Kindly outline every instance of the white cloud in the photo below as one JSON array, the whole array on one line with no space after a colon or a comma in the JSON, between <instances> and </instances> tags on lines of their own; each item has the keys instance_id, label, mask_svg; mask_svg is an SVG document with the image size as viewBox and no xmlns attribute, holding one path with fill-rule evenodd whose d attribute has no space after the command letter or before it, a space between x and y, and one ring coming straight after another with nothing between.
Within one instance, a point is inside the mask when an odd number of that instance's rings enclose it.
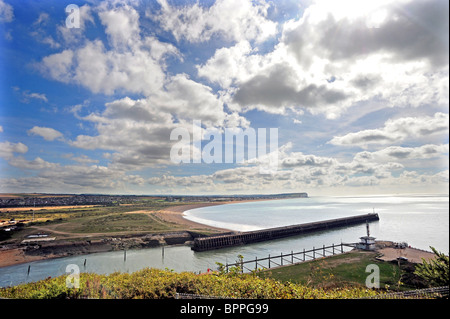
<instances>
[{"instance_id":1,"label":"white cloud","mask_svg":"<svg viewBox=\"0 0 450 319\"><path fill-rule=\"evenodd\" d=\"M335 88L331 85L323 83L324 84L307 83L298 77L298 73L295 72L291 66L285 63L280 63L272 66L263 73L257 75L241 85L233 97L234 102L248 109L257 108L272 113L284 113L287 108L292 107L298 107L308 109L321 109L328 106L339 105L340 102L347 100L348 95L345 91Z\"/></svg>"},{"instance_id":2,"label":"white cloud","mask_svg":"<svg viewBox=\"0 0 450 319\"><path fill-rule=\"evenodd\" d=\"M168 175L164 175L160 177L153 177L148 179L147 182L154 185L161 185L167 187L176 187L181 186L190 188L191 187L199 186L204 189L209 186L213 186L213 182L211 176L205 175L200 175L185 177L177 177Z\"/></svg>"},{"instance_id":3,"label":"white cloud","mask_svg":"<svg viewBox=\"0 0 450 319\"><path fill-rule=\"evenodd\" d=\"M42 43L47 44L53 49L59 48L62 46L51 37L49 35L41 40Z\"/></svg>"},{"instance_id":4,"label":"white cloud","mask_svg":"<svg viewBox=\"0 0 450 319\"><path fill-rule=\"evenodd\" d=\"M186 74L177 74L169 79L168 83L166 84L165 89L149 97L149 103L157 106L160 111L164 111L186 120L200 120L207 125L222 125L226 115L223 109L223 104L217 95L212 92L212 89L207 86L191 80Z\"/></svg>"},{"instance_id":5,"label":"white cloud","mask_svg":"<svg viewBox=\"0 0 450 319\"><path fill-rule=\"evenodd\" d=\"M293 152L288 155L285 155L281 162L281 166L287 168L297 167L301 166L322 167L328 167L334 165L338 162L333 158L323 157L312 155L313 154L306 155L300 152Z\"/></svg>"},{"instance_id":6,"label":"white cloud","mask_svg":"<svg viewBox=\"0 0 450 319\"><path fill-rule=\"evenodd\" d=\"M131 180L135 182L138 180L137 176L131 177L127 177L124 172L108 168L109 167L94 165L90 166L72 165L62 166L50 163L45 167L38 167L39 163L36 159L35 162L21 163L28 169L39 169L38 175L18 178L3 178L1 181L1 188L5 191L32 191L38 189L47 192L56 192L62 189L69 192L84 192L103 191L107 192L120 193L126 190L127 188L125 183Z\"/></svg>"},{"instance_id":7,"label":"white cloud","mask_svg":"<svg viewBox=\"0 0 450 319\"><path fill-rule=\"evenodd\" d=\"M170 153L170 132L176 125L172 124L172 116L170 113L162 112L154 105L150 103L145 99L137 100L133 100L129 98L125 98L105 104L106 107L103 113L97 114L92 113L87 116L80 119L94 123L98 133L96 136L80 135L73 141L69 144L84 149L102 149L115 151L111 157L113 164L136 168L140 168L168 161Z\"/></svg>"},{"instance_id":8,"label":"white cloud","mask_svg":"<svg viewBox=\"0 0 450 319\"><path fill-rule=\"evenodd\" d=\"M253 73L259 69L259 62L261 57L254 55L250 55L253 51L249 41L241 41L231 47L224 47L217 50L214 55L203 65L197 67L199 76L207 78L211 82L220 84L221 87L228 88L237 81L241 82L249 78Z\"/></svg>"},{"instance_id":9,"label":"white cloud","mask_svg":"<svg viewBox=\"0 0 450 319\"><path fill-rule=\"evenodd\" d=\"M24 158L20 156L21 157L15 157L11 159L10 159L8 163L12 166L17 167L22 169L33 170L55 169L59 167L60 167L60 165L56 163L51 163L42 159L43 158L37 157L33 160L27 160Z\"/></svg>"},{"instance_id":10,"label":"white cloud","mask_svg":"<svg viewBox=\"0 0 450 319\"><path fill-rule=\"evenodd\" d=\"M288 108L308 110L311 114L324 114L327 118L334 119L359 103L376 99L388 107L448 106L448 4L444 1L431 4L425 0L397 2L388 1L364 4L353 1L336 2L331 1L317 2L306 8L301 19L288 21L283 24L280 41L271 53L263 54L254 51L244 42L230 48L219 48L213 57L204 64L197 67L199 75L227 89L230 107L236 111L257 109L272 113L285 114ZM414 12L413 18L404 12ZM366 26L376 23L376 27Z\"/></svg>"},{"instance_id":11,"label":"white cloud","mask_svg":"<svg viewBox=\"0 0 450 319\"><path fill-rule=\"evenodd\" d=\"M0 188L4 191L24 191L31 192L37 189L48 192L57 192L63 190L67 192L103 191L115 193L123 193L129 191L129 185L136 185L142 186L146 181L139 175L127 175L125 171L116 168L98 165L62 165L58 163L49 162L39 157L32 160L28 160L21 156L14 157L13 153L26 153L28 148L21 143L7 143L0 143L0 156L6 159L9 165L23 170L27 170L27 177L13 178L2 178L0 182ZM87 164L95 162L86 156L73 157L73 154L66 154L66 158L70 158L80 163Z\"/></svg>"},{"instance_id":12,"label":"white cloud","mask_svg":"<svg viewBox=\"0 0 450 319\"><path fill-rule=\"evenodd\" d=\"M69 158L81 164L88 164L97 163L100 161L95 159L89 158L89 157L85 155L80 155L82 156L75 157L71 157Z\"/></svg>"},{"instance_id":13,"label":"white cloud","mask_svg":"<svg viewBox=\"0 0 450 319\"><path fill-rule=\"evenodd\" d=\"M369 160L379 162L384 162L394 160L398 161L432 159L430 158L443 157L448 156L449 149L449 145L447 144L436 145L432 144L428 144L417 147L411 147L391 146L381 150L373 152L368 152L366 151L355 154L355 159L363 161Z\"/></svg>"},{"instance_id":14,"label":"white cloud","mask_svg":"<svg viewBox=\"0 0 450 319\"><path fill-rule=\"evenodd\" d=\"M95 21L93 16L92 7L87 4L84 5L79 7L80 11L80 28L81 30L85 30L88 22L93 25L95 25Z\"/></svg>"},{"instance_id":15,"label":"white cloud","mask_svg":"<svg viewBox=\"0 0 450 319\"><path fill-rule=\"evenodd\" d=\"M185 39L190 42L202 42L210 40L214 36L219 36L230 41L253 40L261 42L276 34L276 23L267 19L267 12L269 5L263 1L255 2L247 0L218 0L211 7L207 8L202 6L198 3L190 6L172 6L165 0L158 0L161 7L161 12L157 15L149 14L147 15L157 20L166 31L170 31L178 41Z\"/></svg>"},{"instance_id":16,"label":"white cloud","mask_svg":"<svg viewBox=\"0 0 450 319\"><path fill-rule=\"evenodd\" d=\"M93 15L93 10L89 5L85 4L85 5L79 7L80 11L79 17L80 19L80 23L79 28L69 28L65 25L65 21L61 24L57 26L57 35L61 42L68 47L76 47L82 42L86 40L86 32L88 24L95 25L95 21Z\"/></svg>"},{"instance_id":17,"label":"white cloud","mask_svg":"<svg viewBox=\"0 0 450 319\"><path fill-rule=\"evenodd\" d=\"M123 172L116 171L108 168L109 167L94 165L90 166L68 165L55 170L56 169L48 170L44 170L39 173L39 177L45 178L48 180L54 180L64 184L92 188L98 187L101 188L112 188L119 183L115 180L123 176Z\"/></svg>"},{"instance_id":18,"label":"white cloud","mask_svg":"<svg viewBox=\"0 0 450 319\"><path fill-rule=\"evenodd\" d=\"M420 117L405 117L386 121L384 127L379 129L373 129L365 130L353 133L349 133L343 136L336 136L327 143L337 145L359 146L366 147L372 144L390 144L403 141L410 138L421 139L447 133L449 128L448 124L449 120L448 114L438 112L432 117L428 116Z\"/></svg>"},{"instance_id":19,"label":"white cloud","mask_svg":"<svg viewBox=\"0 0 450 319\"><path fill-rule=\"evenodd\" d=\"M28 90L20 90L22 89L16 86L15 86L13 87L12 87L14 91L21 95L21 102L26 103L30 103L31 99L40 100L44 102L48 102L48 98L47 98L46 94L42 93L31 92Z\"/></svg>"},{"instance_id":20,"label":"white cloud","mask_svg":"<svg viewBox=\"0 0 450 319\"><path fill-rule=\"evenodd\" d=\"M190 80L185 74L179 74L172 77L161 91L144 99L134 100L128 97L105 104L105 110L101 113L91 113L84 117L77 116L79 119L94 123L98 134L93 136L85 135L79 135L69 144L84 149L102 149L116 152L110 156L112 164L135 169L140 169L157 164L170 164L170 150L175 141L170 140L171 130L180 127L186 128L192 134L194 120L200 120L202 124L210 128L234 127L239 126L245 127L249 125L248 121L235 113L228 114L224 112L224 107L219 97L215 95L209 87Z\"/></svg>"},{"instance_id":21,"label":"white cloud","mask_svg":"<svg viewBox=\"0 0 450 319\"><path fill-rule=\"evenodd\" d=\"M108 44L111 49L98 39L92 41L85 39L81 45L44 57L38 67L42 72L51 78L61 82L81 85L94 93L104 93L109 95L122 92L140 93L147 95L160 90L165 80L165 59L168 54L180 57L178 50L171 44L161 42L153 36L142 37L139 22L139 15L135 9L129 6L121 7L109 7L106 2L101 4L97 10L108 37Z\"/></svg>"},{"instance_id":22,"label":"white cloud","mask_svg":"<svg viewBox=\"0 0 450 319\"><path fill-rule=\"evenodd\" d=\"M34 22L33 23L34 26L37 26L41 24L46 24L49 19L49 14L45 12L43 12L39 14L38 19Z\"/></svg>"},{"instance_id":23,"label":"white cloud","mask_svg":"<svg viewBox=\"0 0 450 319\"><path fill-rule=\"evenodd\" d=\"M219 170L207 175L203 174L191 176L174 176L166 174L160 177L154 177L148 180L150 184L160 186L175 192L180 191L195 193L201 192L208 193L244 193L271 192L275 189L279 192L296 190L307 191L314 194L320 193L327 194L343 194L365 192L372 194L394 190L400 187L405 191L439 192L448 185L448 169L445 163L435 166L435 172L416 172L405 166L412 158L420 163L431 158L445 158L448 153L448 145L425 145L415 148L390 147L376 152L359 152L349 161L343 161L332 157L320 156L298 152L290 152L293 144L289 143L280 147L278 151L279 163L278 170L273 174L261 174L259 168L262 161L255 160L247 161L239 167ZM248 190L248 185L252 185L252 191Z\"/></svg>"},{"instance_id":24,"label":"white cloud","mask_svg":"<svg viewBox=\"0 0 450 319\"><path fill-rule=\"evenodd\" d=\"M45 102L48 102L48 100L45 94L41 93L30 93L24 92L23 94L25 98L29 99L29 98L41 100Z\"/></svg>"},{"instance_id":25,"label":"white cloud","mask_svg":"<svg viewBox=\"0 0 450 319\"><path fill-rule=\"evenodd\" d=\"M7 141L5 142L0 142L0 157L8 160L13 157L13 153L20 153L24 154L28 151L28 147L24 144L19 142L20 143L12 143Z\"/></svg>"},{"instance_id":26,"label":"white cloud","mask_svg":"<svg viewBox=\"0 0 450 319\"><path fill-rule=\"evenodd\" d=\"M413 170L411 171L405 171L401 173L399 177L391 177L383 181L379 185L384 188L386 193L399 187L405 187L405 185L408 185L409 192L410 191L426 193L445 193L448 189L449 177L449 173L448 168L435 174L425 173L419 173Z\"/></svg>"},{"instance_id":27,"label":"white cloud","mask_svg":"<svg viewBox=\"0 0 450 319\"><path fill-rule=\"evenodd\" d=\"M42 137L47 141L52 141L56 139L61 140L63 139L63 134L60 132L54 129L45 127L34 126L34 127L27 131L29 135L37 135Z\"/></svg>"},{"instance_id":28,"label":"white cloud","mask_svg":"<svg viewBox=\"0 0 450 319\"><path fill-rule=\"evenodd\" d=\"M59 81L67 83L73 78L72 72L72 68L74 53L72 50L64 50L62 52L50 55L43 58L41 64L37 66L52 78Z\"/></svg>"},{"instance_id":29,"label":"white cloud","mask_svg":"<svg viewBox=\"0 0 450 319\"><path fill-rule=\"evenodd\" d=\"M165 76L162 69L163 65L162 61L155 60L149 51L151 42L158 40L154 39L141 44L138 48L121 53L117 51L108 51L100 40L96 40L92 42L88 41L85 46L78 49L76 51L68 50L45 57L40 65L40 69L54 79L62 82L79 84L83 86L94 93L104 93L110 95L118 91L124 90L128 92L149 94L158 90L163 84ZM165 53L173 53L173 47L166 46L167 50Z\"/></svg>"},{"instance_id":30,"label":"white cloud","mask_svg":"<svg viewBox=\"0 0 450 319\"><path fill-rule=\"evenodd\" d=\"M61 48L61 44L56 41L53 37L53 36L48 34L45 29L49 24L50 19L50 15L49 14L45 12L41 12L36 20L33 22L32 27L33 27L31 32L30 33L33 38L37 41L48 45L53 49Z\"/></svg>"},{"instance_id":31,"label":"white cloud","mask_svg":"<svg viewBox=\"0 0 450 319\"><path fill-rule=\"evenodd\" d=\"M98 14L101 21L105 28L105 32L109 39L109 41L116 49L121 49L134 46L134 44L140 41L139 15L135 9L125 4L125 5L115 8L102 8ZM104 7L106 3L105 1L101 6Z\"/></svg>"},{"instance_id":32,"label":"white cloud","mask_svg":"<svg viewBox=\"0 0 450 319\"><path fill-rule=\"evenodd\" d=\"M311 194L335 194L359 194L364 193L371 194L384 193L401 189L405 192L411 191L428 192L441 192L448 187L448 170L441 171L435 174L414 172L413 175L401 165L396 163L363 165L355 163L341 163L335 167L297 167L286 170L280 170L274 175L260 175L258 167L241 167L223 170L219 170L212 174L208 175L178 176L166 175L150 178L148 184L160 186L160 192L170 191L196 194L200 193L230 193L234 194L243 193L273 193L275 188L278 192L292 192L292 190L307 191ZM394 172L400 172L399 176L395 177ZM252 189L248 190L248 185L252 185Z\"/></svg>"},{"instance_id":33,"label":"white cloud","mask_svg":"<svg viewBox=\"0 0 450 319\"><path fill-rule=\"evenodd\" d=\"M439 1L432 4L425 0L413 1L381 1L370 3L363 3L352 0L345 0L338 3L334 1L318 1L306 9L301 20L294 22L290 22L283 35L284 41L300 63L311 63L309 49L314 48L319 49L318 55L333 60L361 59L369 54L386 52L397 62L411 60L419 60L423 58L436 65L443 65L448 64L448 48L446 44L448 32L448 3L444 1ZM367 27L368 22L378 12L383 12L384 17L378 23L378 28Z\"/></svg>"},{"instance_id":34,"label":"white cloud","mask_svg":"<svg viewBox=\"0 0 450 319\"><path fill-rule=\"evenodd\" d=\"M13 7L9 4L6 3L2 0L0 0L0 23L3 22L7 22L5 23L12 22L14 19L14 11Z\"/></svg>"}]
</instances>

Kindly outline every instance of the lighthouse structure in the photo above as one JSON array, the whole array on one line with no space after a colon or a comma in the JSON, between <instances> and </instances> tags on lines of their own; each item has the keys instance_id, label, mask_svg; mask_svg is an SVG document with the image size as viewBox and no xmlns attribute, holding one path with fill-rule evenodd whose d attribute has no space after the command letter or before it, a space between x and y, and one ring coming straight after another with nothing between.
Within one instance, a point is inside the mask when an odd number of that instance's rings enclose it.
<instances>
[{"instance_id":1,"label":"lighthouse structure","mask_svg":"<svg viewBox=\"0 0 450 319\"><path fill-rule=\"evenodd\" d=\"M375 237L371 237L370 234L369 224L367 220L366 222L366 225L367 235L362 237L360 237L360 242L356 244L356 248L369 251L371 250L375 250Z\"/></svg>"}]
</instances>

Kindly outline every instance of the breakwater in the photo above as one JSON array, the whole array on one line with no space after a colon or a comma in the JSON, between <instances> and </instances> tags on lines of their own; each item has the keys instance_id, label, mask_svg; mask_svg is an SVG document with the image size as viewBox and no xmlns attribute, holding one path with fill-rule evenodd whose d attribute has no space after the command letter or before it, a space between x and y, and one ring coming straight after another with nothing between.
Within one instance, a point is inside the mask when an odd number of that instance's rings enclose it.
<instances>
[{"instance_id":1,"label":"breakwater","mask_svg":"<svg viewBox=\"0 0 450 319\"><path fill-rule=\"evenodd\" d=\"M258 242L281 238L319 231L335 228L342 227L379 220L379 216L375 213L348 217L308 223L286 226L266 229L254 231L230 233L205 237L195 238L192 250L197 251L204 251L242 245Z\"/></svg>"}]
</instances>

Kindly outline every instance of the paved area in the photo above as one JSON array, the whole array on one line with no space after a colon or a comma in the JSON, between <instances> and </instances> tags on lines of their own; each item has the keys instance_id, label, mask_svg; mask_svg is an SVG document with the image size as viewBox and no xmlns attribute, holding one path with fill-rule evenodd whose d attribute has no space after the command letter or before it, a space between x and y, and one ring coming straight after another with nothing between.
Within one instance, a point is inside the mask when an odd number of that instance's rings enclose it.
<instances>
[{"instance_id":1,"label":"paved area","mask_svg":"<svg viewBox=\"0 0 450 319\"><path fill-rule=\"evenodd\" d=\"M409 247L401 249L397 248L388 247L377 250L383 256L377 257L382 260L387 261L397 260L397 258L402 257L407 258L409 262L416 263L422 263L422 257L426 260L432 259L435 257L434 253L414 248Z\"/></svg>"}]
</instances>

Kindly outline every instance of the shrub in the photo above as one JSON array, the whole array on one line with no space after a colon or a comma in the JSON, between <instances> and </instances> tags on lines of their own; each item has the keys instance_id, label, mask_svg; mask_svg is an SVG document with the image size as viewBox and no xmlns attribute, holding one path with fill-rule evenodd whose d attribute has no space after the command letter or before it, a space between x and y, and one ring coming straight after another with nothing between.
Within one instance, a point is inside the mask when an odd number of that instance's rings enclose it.
<instances>
[{"instance_id":1,"label":"shrub","mask_svg":"<svg viewBox=\"0 0 450 319\"><path fill-rule=\"evenodd\" d=\"M163 298L174 298L177 293L185 293L234 298L253 298L276 299L307 298L354 298L370 296L378 293L366 288L346 288L318 289L288 282L284 283L268 278L263 279L251 274L226 273L214 272L200 275L189 272L175 272L150 268L147 268L130 274L126 273L115 273L108 275L102 275L90 273L80 273L80 288L67 288L65 283L66 275L33 283L19 285L14 287L0 289L0 297L11 298L95 298L106 299L117 298L121 299L142 298L148 299Z\"/></svg>"},{"instance_id":2,"label":"shrub","mask_svg":"<svg viewBox=\"0 0 450 319\"><path fill-rule=\"evenodd\" d=\"M436 257L427 262L426 260L422 258L422 264L417 265L415 272L415 274L424 279L428 281L431 286L444 286L449 284L449 256L446 256L443 252L438 252L435 248L430 246Z\"/></svg>"}]
</instances>

